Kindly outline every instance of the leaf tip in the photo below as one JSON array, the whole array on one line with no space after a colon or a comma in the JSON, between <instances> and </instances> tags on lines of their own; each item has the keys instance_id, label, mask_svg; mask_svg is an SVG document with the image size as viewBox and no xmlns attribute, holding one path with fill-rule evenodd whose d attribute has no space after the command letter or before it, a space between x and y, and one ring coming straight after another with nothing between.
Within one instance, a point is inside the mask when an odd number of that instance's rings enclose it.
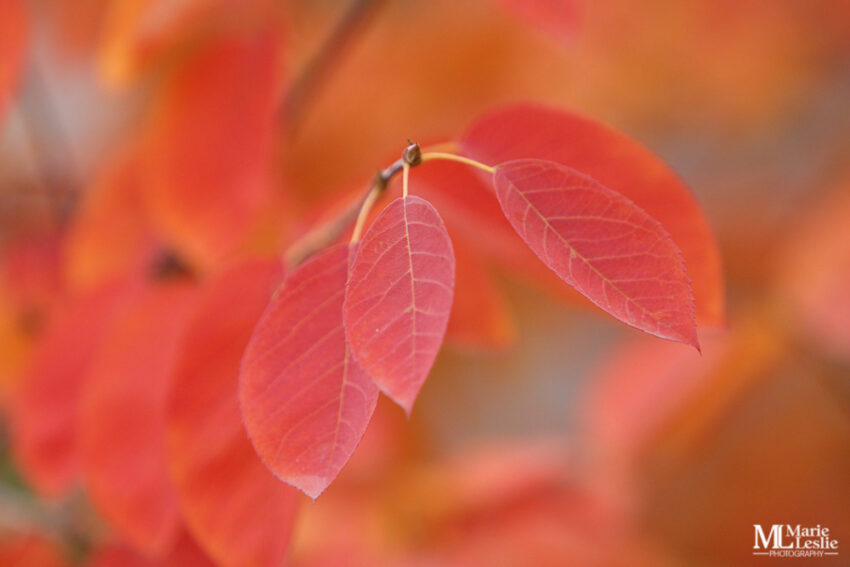
<instances>
[{"instance_id":1,"label":"leaf tip","mask_svg":"<svg viewBox=\"0 0 850 567\"><path fill-rule=\"evenodd\" d=\"M314 501L325 491L332 481L332 478L315 475L307 475L285 481L302 492Z\"/></svg>"},{"instance_id":2,"label":"leaf tip","mask_svg":"<svg viewBox=\"0 0 850 567\"><path fill-rule=\"evenodd\" d=\"M391 392L381 387L381 391L405 412L408 421L411 417L418 392L411 396L404 393L395 392Z\"/></svg>"},{"instance_id":3,"label":"leaf tip","mask_svg":"<svg viewBox=\"0 0 850 567\"><path fill-rule=\"evenodd\" d=\"M695 323L694 324L681 332L678 337L673 337L673 340L676 340L692 347L702 356L702 352L697 333L697 327Z\"/></svg>"},{"instance_id":4,"label":"leaf tip","mask_svg":"<svg viewBox=\"0 0 850 567\"><path fill-rule=\"evenodd\" d=\"M400 404L405 413L405 415L408 421L411 419L413 407L413 403L412 401L408 404Z\"/></svg>"}]
</instances>

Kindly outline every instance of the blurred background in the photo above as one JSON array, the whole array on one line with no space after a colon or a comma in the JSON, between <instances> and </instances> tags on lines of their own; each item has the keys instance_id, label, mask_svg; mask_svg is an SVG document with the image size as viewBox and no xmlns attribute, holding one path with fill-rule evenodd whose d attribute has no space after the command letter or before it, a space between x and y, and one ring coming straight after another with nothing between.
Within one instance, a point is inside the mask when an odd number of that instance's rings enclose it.
<instances>
[{"instance_id":1,"label":"blurred background","mask_svg":"<svg viewBox=\"0 0 850 567\"><path fill-rule=\"evenodd\" d=\"M106 323L86 299L111 286L178 280L200 289L247 259L277 257L321 219L338 210L413 139L427 143L453 139L482 112L514 101L535 101L588 114L639 140L670 164L694 192L716 233L724 264L727 326L699 330L704 353L643 335L498 266L486 266L487 305L454 326L410 420L382 399L365 440L334 486L316 502L303 501L296 516L288 555L294 565L581 565L714 566L766 564L779 559L752 556L754 524L822 525L839 541L839 557L796 560L804 564L845 565L850 551L850 118L850 4L844 0L659 0L655 1L375 0L0 0L0 401L4 417L0 449L0 565L228 565L191 520L177 542L151 552L92 501L91 464L70 465L76 441L41 435L42 430L73 432L81 412L77 397L98 347L85 341ZM117 367L130 374L149 361L138 354ZM40 456L33 461L27 439L35 438Z\"/></svg>"}]
</instances>

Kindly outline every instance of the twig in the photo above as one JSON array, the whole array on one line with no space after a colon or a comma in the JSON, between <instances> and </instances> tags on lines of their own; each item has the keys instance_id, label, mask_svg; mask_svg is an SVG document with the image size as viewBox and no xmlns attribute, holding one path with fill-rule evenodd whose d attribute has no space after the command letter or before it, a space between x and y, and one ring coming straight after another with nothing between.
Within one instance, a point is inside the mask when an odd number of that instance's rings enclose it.
<instances>
[{"instance_id":1,"label":"twig","mask_svg":"<svg viewBox=\"0 0 850 567\"><path fill-rule=\"evenodd\" d=\"M331 70L361 31L370 23L386 0L353 0L323 42L315 56L306 65L293 83L282 104L281 115L285 131L291 136L296 133L304 117L308 105L314 100L316 92L325 80Z\"/></svg>"},{"instance_id":2,"label":"twig","mask_svg":"<svg viewBox=\"0 0 850 567\"><path fill-rule=\"evenodd\" d=\"M291 245L285 253L284 260L288 270L293 269L317 252L325 248L341 237L344 232L360 217L366 203L373 203L383 195L393 177L407 166L414 167L421 163L421 153L417 144L411 143L404 151L400 158L384 169L377 172L372 182L368 187L363 196L353 202L339 215L311 231Z\"/></svg>"}]
</instances>

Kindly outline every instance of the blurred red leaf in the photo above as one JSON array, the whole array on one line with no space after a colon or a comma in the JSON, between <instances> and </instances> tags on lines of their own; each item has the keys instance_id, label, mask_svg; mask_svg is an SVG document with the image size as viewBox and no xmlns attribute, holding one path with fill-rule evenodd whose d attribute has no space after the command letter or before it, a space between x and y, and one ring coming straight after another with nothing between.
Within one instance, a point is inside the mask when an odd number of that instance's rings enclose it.
<instances>
[{"instance_id":1,"label":"blurred red leaf","mask_svg":"<svg viewBox=\"0 0 850 567\"><path fill-rule=\"evenodd\" d=\"M578 0L499 0L503 5L536 27L551 35L560 42L568 43L575 33L577 28L580 15L579 11Z\"/></svg>"},{"instance_id":2,"label":"blurred red leaf","mask_svg":"<svg viewBox=\"0 0 850 567\"><path fill-rule=\"evenodd\" d=\"M0 534L0 565L12 567L65 567L71 564L63 556L62 552L57 545L44 537L36 534L16 534L10 537Z\"/></svg>"},{"instance_id":3,"label":"blurred red leaf","mask_svg":"<svg viewBox=\"0 0 850 567\"><path fill-rule=\"evenodd\" d=\"M579 565L628 565L645 563L616 562L614 558L628 540L626 505L583 483L577 467L563 443L549 440L526 439L519 443L502 443L464 451L457 456L418 471L408 479L409 488L395 499L425 516L432 535L428 549L435 557L425 564L454 565L561 565L565 556L576 558ZM603 540L616 545L599 545Z\"/></svg>"},{"instance_id":4,"label":"blurred red leaf","mask_svg":"<svg viewBox=\"0 0 850 567\"><path fill-rule=\"evenodd\" d=\"M364 433L376 405L378 391L373 382L354 360L346 343L342 314L350 251L348 245L336 245L311 258L290 274L271 302L257 325L243 358L240 376L240 397L244 421L255 448L263 461L278 478L300 489L313 498L317 498L334 479L351 456Z\"/></svg>"},{"instance_id":5,"label":"blurred red leaf","mask_svg":"<svg viewBox=\"0 0 850 567\"><path fill-rule=\"evenodd\" d=\"M711 341L703 356L669 343L640 337L611 352L591 379L588 394L582 405L587 437L594 449L604 457L633 458L647 444L663 425L668 424L672 418L683 410L711 377L710 372L722 354L723 346Z\"/></svg>"},{"instance_id":6,"label":"blurred red leaf","mask_svg":"<svg viewBox=\"0 0 850 567\"><path fill-rule=\"evenodd\" d=\"M611 352L593 375L581 406L586 437L599 456L619 461L612 469L621 475L624 471L623 461L635 460L649 449L667 451L667 459L677 452L703 450L701 435L711 431L746 394L787 352L787 346L773 329L757 318L748 317L735 321L730 332L709 339L702 356L672 344L640 337Z\"/></svg>"},{"instance_id":7,"label":"blurred red leaf","mask_svg":"<svg viewBox=\"0 0 850 567\"><path fill-rule=\"evenodd\" d=\"M475 159L492 164L523 158L547 159L575 169L595 179L605 186L625 196L663 225L682 252L692 284L696 305L696 317L701 324L716 326L723 325L725 318L724 294L719 251L710 227L700 207L688 189L666 164L639 143L603 124L574 113L538 106L523 104L501 108L485 115L474 122L460 140L464 152Z\"/></svg>"},{"instance_id":8,"label":"blurred red leaf","mask_svg":"<svg viewBox=\"0 0 850 567\"><path fill-rule=\"evenodd\" d=\"M87 373L105 332L121 302L127 295L119 287L111 286L71 298L53 317L49 327L40 339L12 404L10 418L14 455L25 477L35 490L48 497L58 496L66 492L79 473L78 436L78 404Z\"/></svg>"},{"instance_id":9,"label":"blurred red leaf","mask_svg":"<svg viewBox=\"0 0 850 567\"><path fill-rule=\"evenodd\" d=\"M431 512L447 517L456 518L475 515L484 516L509 506L513 502L562 486L573 473L570 455L563 443L545 439L534 439L521 442L503 442L481 446L455 455L423 470L412 478L408 498L425 509L434 508ZM442 494L439 500L433 499L433 494Z\"/></svg>"},{"instance_id":10,"label":"blurred red leaf","mask_svg":"<svg viewBox=\"0 0 850 567\"><path fill-rule=\"evenodd\" d=\"M8 396L23 376L29 354L42 329L47 325L60 298L63 287L59 236L52 231L45 234L29 235L15 235L0 242L0 405L6 405Z\"/></svg>"},{"instance_id":11,"label":"blurred red leaf","mask_svg":"<svg viewBox=\"0 0 850 567\"><path fill-rule=\"evenodd\" d=\"M152 262L155 246L153 233L143 212L140 179L141 172L135 155L122 155L107 164L90 189L85 193L82 201L74 216L66 242L66 272L69 285L74 289L86 289L127 275L144 273Z\"/></svg>"},{"instance_id":12,"label":"blurred red leaf","mask_svg":"<svg viewBox=\"0 0 850 567\"><path fill-rule=\"evenodd\" d=\"M293 488L279 482L260 461L249 441L241 417L238 400L239 363L254 327L268 302L281 270L276 263L255 262L238 265L213 280L204 291L190 320L176 365L168 408L168 439L170 464L184 518L189 528L203 547L221 566L281 566L286 558L298 494Z\"/></svg>"},{"instance_id":13,"label":"blurred red leaf","mask_svg":"<svg viewBox=\"0 0 850 567\"><path fill-rule=\"evenodd\" d=\"M64 287L62 272L61 236L57 231L50 230L42 233L17 235L0 243L0 291L18 310L38 312L44 316L57 301Z\"/></svg>"},{"instance_id":14,"label":"blurred red leaf","mask_svg":"<svg viewBox=\"0 0 850 567\"><path fill-rule=\"evenodd\" d=\"M494 179L497 196L506 216L517 231L546 265L602 309L621 321L653 335L686 343L698 348L691 291L679 250L661 225L626 198L587 176L557 163L540 160L515 160L497 166Z\"/></svg>"},{"instance_id":15,"label":"blurred red leaf","mask_svg":"<svg viewBox=\"0 0 850 567\"><path fill-rule=\"evenodd\" d=\"M450 314L454 290L455 261L450 239L441 218L430 203L416 196L407 196L388 205L366 232L355 256L345 294L344 317L346 335L355 358L383 392L404 408L408 415L441 347Z\"/></svg>"},{"instance_id":16,"label":"blurred red leaf","mask_svg":"<svg viewBox=\"0 0 850 567\"><path fill-rule=\"evenodd\" d=\"M275 107L280 85L280 44L274 33L254 36L224 37L209 42L192 54L169 79L156 101L142 164L147 175L145 188L155 225L193 263L206 267L226 257L243 239L270 194L269 166Z\"/></svg>"},{"instance_id":17,"label":"blurred red leaf","mask_svg":"<svg viewBox=\"0 0 850 567\"><path fill-rule=\"evenodd\" d=\"M81 404L80 442L84 481L93 504L120 535L135 548L150 556L164 556L174 543L179 525L177 498L167 470L165 418L166 397L174 361L194 292L188 284L166 283L149 288L130 306L119 313L94 359Z\"/></svg>"},{"instance_id":18,"label":"blurred red leaf","mask_svg":"<svg viewBox=\"0 0 850 567\"><path fill-rule=\"evenodd\" d=\"M131 548L119 543L104 544L93 553L87 564L91 567L213 567L214 565L193 540L185 534L181 534L174 547L167 556L160 558L151 558L140 554Z\"/></svg>"},{"instance_id":19,"label":"blurred red leaf","mask_svg":"<svg viewBox=\"0 0 850 567\"><path fill-rule=\"evenodd\" d=\"M460 347L491 350L502 350L513 344L516 338L515 324L504 294L495 283L483 264L472 252L466 250L466 246L454 240L453 247L456 258L456 276L454 300L446 333L447 340Z\"/></svg>"},{"instance_id":20,"label":"blurred red leaf","mask_svg":"<svg viewBox=\"0 0 850 567\"><path fill-rule=\"evenodd\" d=\"M27 46L29 22L26 6L23 0L4 0L0 6L0 124L11 99L24 63Z\"/></svg>"}]
</instances>

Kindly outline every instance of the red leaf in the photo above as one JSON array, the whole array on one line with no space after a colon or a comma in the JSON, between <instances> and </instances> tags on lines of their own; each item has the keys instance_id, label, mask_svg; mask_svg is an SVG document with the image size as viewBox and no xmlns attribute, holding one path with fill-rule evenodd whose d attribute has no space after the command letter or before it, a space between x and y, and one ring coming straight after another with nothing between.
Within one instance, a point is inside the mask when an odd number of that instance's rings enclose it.
<instances>
[{"instance_id":1,"label":"red leaf","mask_svg":"<svg viewBox=\"0 0 850 567\"><path fill-rule=\"evenodd\" d=\"M182 284L166 284L146 290L133 305L122 311L110 329L93 364L81 405L80 441L84 480L93 504L120 535L137 549L149 555L162 555L169 550L177 534L179 521L176 495L168 474L165 446L165 404L170 375L192 297L192 288Z\"/></svg>"},{"instance_id":2,"label":"red leaf","mask_svg":"<svg viewBox=\"0 0 850 567\"><path fill-rule=\"evenodd\" d=\"M78 403L90 364L123 295L118 288L111 287L98 290L73 299L56 314L34 353L30 366L11 407L12 438L15 457L27 479L38 492L46 496L58 496L67 491L79 473L77 426Z\"/></svg>"},{"instance_id":3,"label":"red leaf","mask_svg":"<svg viewBox=\"0 0 850 567\"><path fill-rule=\"evenodd\" d=\"M152 117L153 126L147 141L145 166L149 185L147 194L155 222L161 232L194 262L202 266L214 264L232 251L242 240L268 197L269 183L267 167L271 149L273 118L279 82L279 47L273 34L259 36L219 39L201 48L189 58L167 84Z\"/></svg>"},{"instance_id":4,"label":"red leaf","mask_svg":"<svg viewBox=\"0 0 850 567\"><path fill-rule=\"evenodd\" d=\"M576 169L628 198L662 224L682 252L692 282L698 320L703 324L718 326L724 323L724 292L719 251L710 227L698 204L688 189L669 167L642 145L606 125L571 112L531 105L514 105L494 111L478 119L462 137L461 143L465 153L475 159L492 164L523 158L547 159Z\"/></svg>"},{"instance_id":5,"label":"red leaf","mask_svg":"<svg viewBox=\"0 0 850 567\"><path fill-rule=\"evenodd\" d=\"M143 555L121 543L102 544L98 549L93 552L87 566L92 567L214 567L212 561L204 554L195 541L183 533L179 538L171 551L166 556L159 558L153 558Z\"/></svg>"},{"instance_id":6,"label":"red leaf","mask_svg":"<svg viewBox=\"0 0 850 567\"><path fill-rule=\"evenodd\" d=\"M690 344L699 349L693 310L693 299L679 250L659 223L626 198L587 176L557 163L540 160L515 160L497 166L494 178L497 196L505 214L516 230L546 265L598 306L621 321L653 335Z\"/></svg>"},{"instance_id":7,"label":"red leaf","mask_svg":"<svg viewBox=\"0 0 850 567\"><path fill-rule=\"evenodd\" d=\"M0 565L12 567L64 567L71 565L64 559L62 551L56 544L40 535L34 534L17 534L10 537L4 533L5 537L0 538Z\"/></svg>"},{"instance_id":8,"label":"red leaf","mask_svg":"<svg viewBox=\"0 0 850 567\"><path fill-rule=\"evenodd\" d=\"M378 389L353 358L346 344L342 318L342 310L350 253L348 245L336 245L311 258L290 274L271 302L257 325L243 358L240 376L240 396L244 421L255 448L263 461L278 478L298 488L315 499L328 487L351 456L364 433L376 405Z\"/></svg>"},{"instance_id":9,"label":"red leaf","mask_svg":"<svg viewBox=\"0 0 850 567\"><path fill-rule=\"evenodd\" d=\"M62 270L61 233L50 230L42 232L24 232L20 235L4 238L0 243L0 294L21 314L28 312L42 316L49 316L51 310L56 304L64 289Z\"/></svg>"},{"instance_id":10,"label":"red leaf","mask_svg":"<svg viewBox=\"0 0 850 567\"><path fill-rule=\"evenodd\" d=\"M4 0L0 5L0 123L1 123L22 69L26 52L26 45L28 37L28 19L25 3L21 0Z\"/></svg>"},{"instance_id":11,"label":"red leaf","mask_svg":"<svg viewBox=\"0 0 850 567\"><path fill-rule=\"evenodd\" d=\"M61 276L61 256L60 235L54 230L43 232L24 231L20 234L0 237L0 407L5 407L9 402L9 396L22 379L30 352L43 326L48 323L60 299L64 286Z\"/></svg>"},{"instance_id":12,"label":"red leaf","mask_svg":"<svg viewBox=\"0 0 850 567\"><path fill-rule=\"evenodd\" d=\"M450 239L443 223L433 205L418 197L409 196L394 201L378 216L365 235L354 260L346 289L344 315L346 334L355 357L384 393L404 408L408 415L441 347L450 314L454 290L455 261Z\"/></svg>"},{"instance_id":13,"label":"red leaf","mask_svg":"<svg viewBox=\"0 0 850 567\"><path fill-rule=\"evenodd\" d=\"M254 263L235 267L211 282L201 298L188 326L173 378L167 418L169 458L184 519L198 541L221 566L281 566L286 558L298 494L294 489L278 481L261 462L250 443L243 425L238 402L238 381L240 360L256 323L268 302L281 268L274 263Z\"/></svg>"},{"instance_id":14,"label":"red leaf","mask_svg":"<svg viewBox=\"0 0 850 567\"><path fill-rule=\"evenodd\" d=\"M708 339L701 356L672 344L640 337L612 350L591 376L583 398L580 402L582 426L595 459L611 459L614 463L612 470L620 474L628 470L627 463L647 454L661 451L667 459L680 460L685 452L702 450L706 439L715 433L719 423L727 422L730 416L752 393L753 389L786 359L787 343L775 327L761 320L761 315L745 314L733 323L729 332Z\"/></svg>"}]
</instances>

